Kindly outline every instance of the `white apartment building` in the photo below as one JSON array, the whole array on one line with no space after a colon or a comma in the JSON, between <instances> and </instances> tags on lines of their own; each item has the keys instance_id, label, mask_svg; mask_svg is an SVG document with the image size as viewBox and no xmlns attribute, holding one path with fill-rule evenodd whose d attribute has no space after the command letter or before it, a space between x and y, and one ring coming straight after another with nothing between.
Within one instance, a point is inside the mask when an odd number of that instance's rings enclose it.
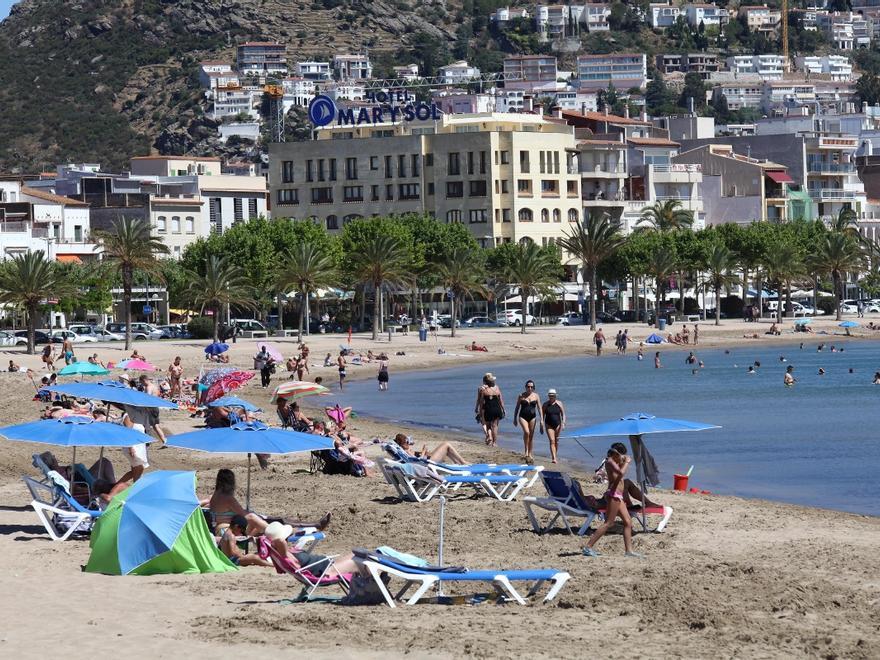
<instances>
[{"instance_id":1,"label":"white apartment building","mask_svg":"<svg viewBox=\"0 0 880 660\"><path fill-rule=\"evenodd\" d=\"M524 8L518 8L502 7L497 9L489 15L489 22L497 25L503 28L509 20L520 19L526 19L530 16L528 10Z\"/></svg>"},{"instance_id":2,"label":"white apartment building","mask_svg":"<svg viewBox=\"0 0 880 660\"><path fill-rule=\"evenodd\" d=\"M353 82L340 82L321 87L321 93L325 94L337 102L359 102L365 100L366 91L365 87L361 84Z\"/></svg>"},{"instance_id":3,"label":"white apartment building","mask_svg":"<svg viewBox=\"0 0 880 660\"><path fill-rule=\"evenodd\" d=\"M316 141L270 145L270 184L273 216L318 220L334 233L355 218L412 212L428 213L444 221L465 224L484 247L527 240L543 245L560 240L570 223L581 219L580 177L576 163L574 130L569 126L531 114L488 113L469 115L442 115L439 120L334 127L318 130ZM333 139L343 133L347 139Z\"/></svg>"},{"instance_id":4,"label":"white apartment building","mask_svg":"<svg viewBox=\"0 0 880 660\"><path fill-rule=\"evenodd\" d=\"M246 42L237 46L237 56L236 60L238 70L241 75L254 75L261 77L268 75L283 75L287 74L286 45L275 42Z\"/></svg>"},{"instance_id":5,"label":"white apartment building","mask_svg":"<svg viewBox=\"0 0 880 660\"><path fill-rule=\"evenodd\" d=\"M259 113L257 108L262 92L257 90L236 85L229 85L221 87L213 89L213 107L210 115L215 119L238 115L242 113L247 115L254 119L259 119Z\"/></svg>"},{"instance_id":6,"label":"white apartment building","mask_svg":"<svg viewBox=\"0 0 880 660\"><path fill-rule=\"evenodd\" d=\"M697 28L702 24L707 28L711 27L720 28L727 24L729 17L727 9L712 4L702 3L686 4L684 7L687 21L690 26Z\"/></svg>"},{"instance_id":7,"label":"white apartment building","mask_svg":"<svg viewBox=\"0 0 880 660\"><path fill-rule=\"evenodd\" d=\"M763 85L758 81L753 82L738 82L728 83L716 86L713 90L713 102L717 102L721 96L725 96L729 110L739 110L749 108L757 109L760 108L763 100Z\"/></svg>"},{"instance_id":8,"label":"white apartment building","mask_svg":"<svg viewBox=\"0 0 880 660\"><path fill-rule=\"evenodd\" d=\"M333 68L337 79L341 81L364 80L372 78L373 67L367 54L340 54L333 57Z\"/></svg>"},{"instance_id":9,"label":"white apartment building","mask_svg":"<svg viewBox=\"0 0 880 660\"><path fill-rule=\"evenodd\" d=\"M536 30L543 41L558 39L564 36L572 24L578 22L583 9L572 5L536 5L534 17Z\"/></svg>"},{"instance_id":10,"label":"white apartment building","mask_svg":"<svg viewBox=\"0 0 880 660\"><path fill-rule=\"evenodd\" d=\"M596 4L590 3L583 6L584 13L581 21L586 27L589 32L602 32L611 30L608 22L611 12L611 6L608 4Z\"/></svg>"},{"instance_id":11,"label":"white apartment building","mask_svg":"<svg viewBox=\"0 0 880 660\"><path fill-rule=\"evenodd\" d=\"M295 78L286 78L282 81L283 95L282 103L285 114L293 107L307 107L315 94L316 86L315 81L304 78L297 77Z\"/></svg>"},{"instance_id":12,"label":"white apartment building","mask_svg":"<svg viewBox=\"0 0 880 660\"><path fill-rule=\"evenodd\" d=\"M648 21L652 28L658 29L662 29L670 27L677 21L679 17L687 15L680 6L671 4L671 2L663 3L650 3L649 10Z\"/></svg>"},{"instance_id":13,"label":"white apartment building","mask_svg":"<svg viewBox=\"0 0 880 660\"><path fill-rule=\"evenodd\" d=\"M818 56L796 57L796 64L798 69L810 75L820 75L827 76L829 80L836 81L848 81L852 79L853 68L850 60L846 56L834 55L826 55L822 56Z\"/></svg>"},{"instance_id":14,"label":"white apartment building","mask_svg":"<svg viewBox=\"0 0 880 660\"><path fill-rule=\"evenodd\" d=\"M475 78L480 77L481 73L477 67L472 66L465 61L461 60L439 68L438 75L441 83L454 85L465 83Z\"/></svg>"},{"instance_id":15,"label":"white apartment building","mask_svg":"<svg viewBox=\"0 0 880 660\"><path fill-rule=\"evenodd\" d=\"M612 85L619 90L626 90L632 87L644 88L647 82L647 62L645 54L627 53L617 53L602 55L582 55L577 58L577 75L579 86L583 89L601 89Z\"/></svg>"},{"instance_id":16,"label":"white apartment building","mask_svg":"<svg viewBox=\"0 0 880 660\"><path fill-rule=\"evenodd\" d=\"M393 67L393 74L395 78L399 78L408 81L414 81L421 78L419 71L418 65L413 63L401 66L397 66Z\"/></svg>"},{"instance_id":17,"label":"white apartment building","mask_svg":"<svg viewBox=\"0 0 880 660\"><path fill-rule=\"evenodd\" d=\"M444 114L467 114L490 113L496 111L495 97L489 93L469 93L464 90L442 90L432 93L432 100Z\"/></svg>"},{"instance_id":18,"label":"white apartment building","mask_svg":"<svg viewBox=\"0 0 880 660\"><path fill-rule=\"evenodd\" d=\"M606 213L614 219L621 220L628 197L627 179L629 175L627 160L628 145L625 141L625 135L621 133L615 136L592 137L578 142L578 162L581 175L582 200L585 218L595 212Z\"/></svg>"},{"instance_id":19,"label":"white apartment building","mask_svg":"<svg viewBox=\"0 0 880 660\"><path fill-rule=\"evenodd\" d=\"M569 89L560 91L555 94L555 102L561 109L580 112L584 113L589 112L596 112L598 108L598 96L596 92L588 92L580 90Z\"/></svg>"},{"instance_id":20,"label":"white apartment building","mask_svg":"<svg viewBox=\"0 0 880 660\"><path fill-rule=\"evenodd\" d=\"M523 90L504 88L506 89L495 89L492 93L495 105L494 112L524 112L526 105L526 96L529 94Z\"/></svg>"},{"instance_id":21,"label":"white apartment building","mask_svg":"<svg viewBox=\"0 0 880 660\"><path fill-rule=\"evenodd\" d=\"M757 76L764 80L782 80L786 62L784 56L773 54L765 54L763 55L739 55L726 58L728 69L736 76Z\"/></svg>"},{"instance_id":22,"label":"white apartment building","mask_svg":"<svg viewBox=\"0 0 880 660\"><path fill-rule=\"evenodd\" d=\"M199 74L199 79L202 86L210 89L220 84L224 84L233 78L237 81L238 77L234 72L231 64L220 60L207 60L200 63Z\"/></svg>"},{"instance_id":23,"label":"white apartment building","mask_svg":"<svg viewBox=\"0 0 880 660\"><path fill-rule=\"evenodd\" d=\"M781 11L777 9L772 9L764 5L749 5L745 6L740 6L738 12L740 17L744 17L748 26L750 32L756 32L763 33L769 37L772 34L776 34L780 27L781 23Z\"/></svg>"},{"instance_id":24,"label":"white apartment building","mask_svg":"<svg viewBox=\"0 0 880 660\"><path fill-rule=\"evenodd\" d=\"M816 95L815 85L808 83L774 82L766 82L762 88L761 108L764 113L769 114L775 111L783 111L787 109L806 106L815 107Z\"/></svg>"},{"instance_id":25,"label":"white apartment building","mask_svg":"<svg viewBox=\"0 0 880 660\"><path fill-rule=\"evenodd\" d=\"M820 12L816 17L818 27L825 35L835 48L842 50L851 50L870 47L874 27L871 20L852 12Z\"/></svg>"},{"instance_id":26,"label":"white apartment building","mask_svg":"<svg viewBox=\"0 0 880 660\"><path fill-rule=\"evenodd\" d=\"M558 75L557 64L557 58L553 56L535 55L513 55L505 58L503 62L503 72L506 78L515 83L555 83Z\"/></svg>"},{"instance_id":27,"label":"white apartment building","mask_svg":"<svg viewBox=\"0 0 880 660\"><path fill-rule=\"evenodd\" d=\"M332 70L329 62L325 61L301 61L295 63L293 69L294 77L301 78L313 81L327 81L332 80Z\"/></svg>"}]
</instances>

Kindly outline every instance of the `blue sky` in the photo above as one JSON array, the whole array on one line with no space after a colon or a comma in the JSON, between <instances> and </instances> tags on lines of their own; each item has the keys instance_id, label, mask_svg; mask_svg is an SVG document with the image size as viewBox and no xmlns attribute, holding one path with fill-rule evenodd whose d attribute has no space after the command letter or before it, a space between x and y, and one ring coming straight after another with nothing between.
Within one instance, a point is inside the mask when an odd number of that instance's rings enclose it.
<instances>
[{"instance_id":1,"label":"blue sky","mask_svg":"<svg viewBox=\"0 0 880 660\"><path fill-rule=\"evenodd\" d=\"M0 21L7 16L10 8L18 0L0 0Z\"/></svg>"}]
</instances>

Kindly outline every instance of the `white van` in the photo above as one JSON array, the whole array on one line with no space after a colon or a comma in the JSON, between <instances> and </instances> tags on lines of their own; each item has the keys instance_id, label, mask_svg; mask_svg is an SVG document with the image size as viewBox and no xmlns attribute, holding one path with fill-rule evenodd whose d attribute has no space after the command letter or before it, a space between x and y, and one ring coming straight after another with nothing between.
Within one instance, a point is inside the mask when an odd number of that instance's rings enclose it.
<instances>
[{"instance_id":1,"label":"white van","mask_svg":"<svg viewBox=\"0 0 880 660\"><path fill-rule=\"evenodd\" d=\"M231 319L231 323L237 325L242 331L247 332L257 331L268 332L268 330L263 323L254 319Z\"/></svg>"}]
</instances>

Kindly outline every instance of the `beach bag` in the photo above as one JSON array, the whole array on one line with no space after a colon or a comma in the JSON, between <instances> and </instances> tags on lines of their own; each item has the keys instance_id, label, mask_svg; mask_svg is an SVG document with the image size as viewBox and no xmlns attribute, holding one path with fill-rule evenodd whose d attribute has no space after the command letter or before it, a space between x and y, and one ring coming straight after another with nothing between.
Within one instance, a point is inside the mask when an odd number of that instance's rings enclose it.
<instances>
[{"instance_id":1,"label":"beach bag","mask_svg":"<svg viewBox=\"0 0 880 660\"><path fill-rule=\"evenodd\" d=\"M375 581L370 577L365 577L359 574L355 573L352 577L349 587L349 592L338 602L342 605L362 606L365 605L377 605L385 603L385 599L381 591ZM387 585L390 578L387 574L381 574L381 580Z\"/></svg>"}]
</instances>

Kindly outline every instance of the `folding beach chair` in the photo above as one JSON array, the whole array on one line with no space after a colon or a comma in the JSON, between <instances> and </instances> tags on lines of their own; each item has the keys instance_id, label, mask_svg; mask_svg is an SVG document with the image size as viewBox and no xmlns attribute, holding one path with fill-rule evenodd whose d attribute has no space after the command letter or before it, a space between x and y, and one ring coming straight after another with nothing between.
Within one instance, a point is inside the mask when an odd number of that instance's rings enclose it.
<instances>
[{"instance_id":1,"label":"folding beach chair","mask_svg":"<svg viewBox=\"0 0 880 660\"><path fill-rule=\"evenodd\" d=\"M258 540L258 552L260 557L270 560L279 574L288 574L304 586L297 600L310 600L316 589L334 586L340 587L344 593L348 593L352 575L339 573L334 566L334 560L337 555L327 556L328 566L318 575L313 574L310 569L316 564L298 567L293 564L288 557L282 555L274 548L266 537L262 536Z\"/></svg>"},{"instance_id":2,"label":"folding beach chair","mask_svg":"<svg viewBox=\"0 0 880 660\"><path fill-rule=\"evenodd\" d=\"M383 469L387 479L391 480L401 498L418 502L425 502L430 500L440 492L456 488L461 485L468 485L498 500L507 502L513 500L529 481L526 477L504 474L491 473L479 474L456 474L438 475L431 466L408 463L397 463L387 460Z\"/></svg>"},{"instance_id":3,"label":"folding beach chair","mask_svg":"<svg viewBox=\"0 0 880 660\"><path fill-rule=\"evenodd\" d=\"M355 561L369 573L390 607L396 607L395 601L403 598L411 586L418 585L417 589L405 602L409 605L415 604L433 587L442 582L487 582L492 585L500 599L525 605L528 598L534 597L545 582L551 582L551 587L542 602L551 602L571 577L567 572L550 569L518 570L471 570L466 568L429 566L425 560L413 556L407 563L396 557L391 557L378 552L356 549L354 553ZM389 591L384 576L405 579L404 587L393 597ZM513 582L525 582L531 584L526 596L521 595L514 586Z\"/></svg>"},{"instance_id":4,"label":"folding beach chair","mask_svg":"<svg viewBox=\"0 0 880 660\"><path fill-rule=\"evenodd\" d=\"M30 504L51 538L56 541L65 541L75 534L81 535L90 533L95 521L103 511L84 507L58 484L51 489L53 492L50 499L42 499L35 497ZM35 484L40 483L28 477L24 477L29 489L36 488Z\"/></svg>"},{"instance_id":5,"label":"folding beach chair","mask_svg":"<svg viewBox=\"0 0 880 660\"><path fill-rule=\"evenodd\" d=\"M568 518L585 518L585 521L576 534L582 536L586 534L595 518L605 514L607 508L599 506L595 498L589 498L583 494L580 484L565 473L553 471L544 471L540 476L550 497L524 497L523 503L534 531L539 534L545 533L554 527L555 523L561 518L565 528L569 533L573 533ZM628 508L630 514L641 513L663 516L655 529L649 529L640 516L632 515L633 519L638 521L646 532L651 531L662 532L673 513L672 507L665 506L655 507L647 507L643 512L640 505ZM534 511L535 507L554 512L553 516L545 526L541 526Z\"/></svg>"}]
</instances>

